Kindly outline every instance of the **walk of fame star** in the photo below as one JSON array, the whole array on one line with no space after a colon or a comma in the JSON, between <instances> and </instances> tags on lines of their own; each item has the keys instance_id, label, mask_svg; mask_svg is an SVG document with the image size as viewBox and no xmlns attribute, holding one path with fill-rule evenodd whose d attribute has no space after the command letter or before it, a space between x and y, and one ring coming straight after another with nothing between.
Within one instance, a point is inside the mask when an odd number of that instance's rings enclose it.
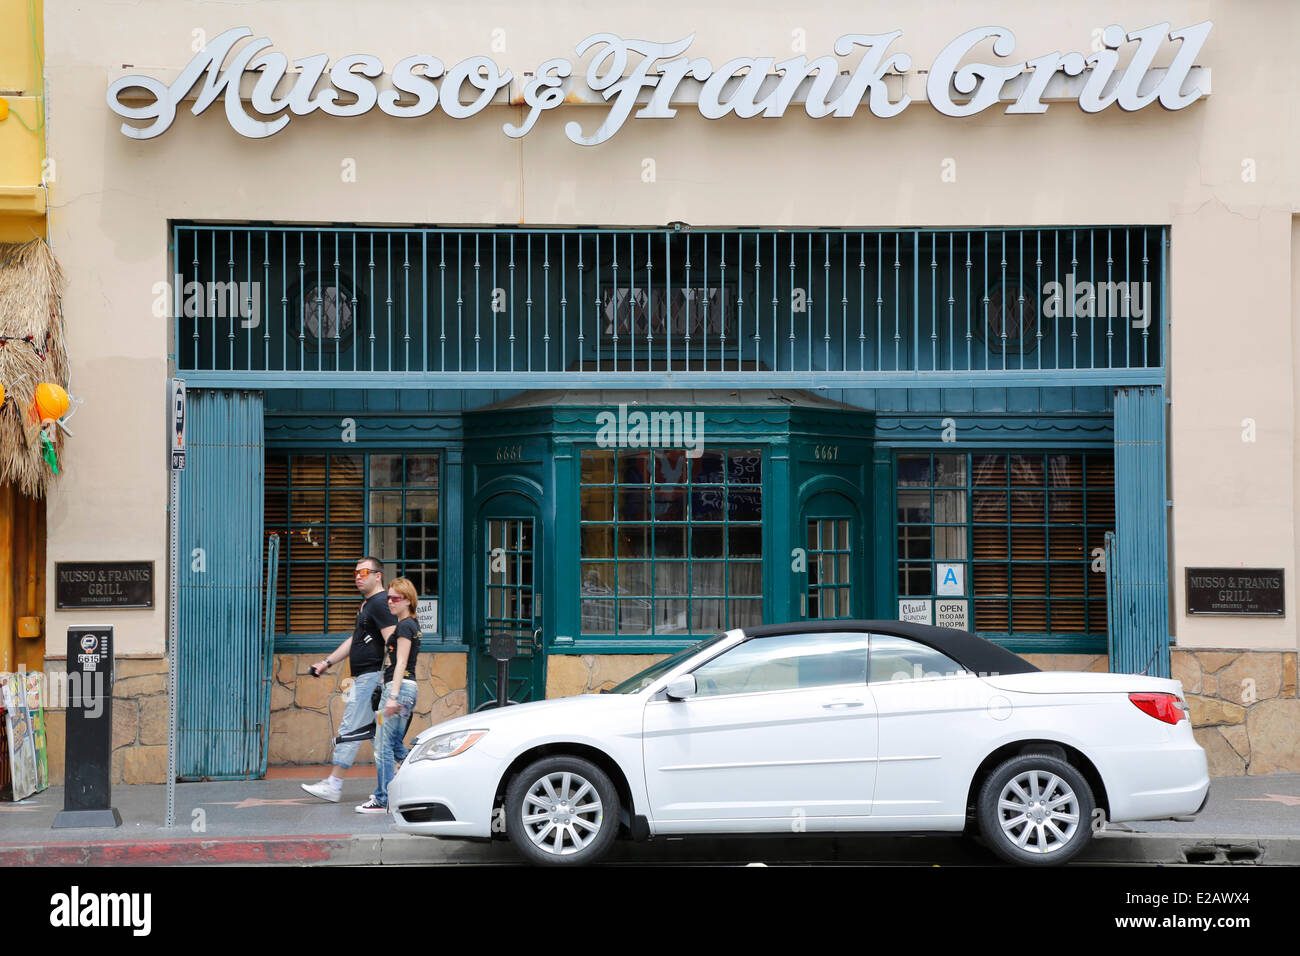
<instances>
[{"instance_id":1,"label":"walk of fame star","mask_svg":"<svg viewBox=\"0 0 1300 956\"><path fill-rule=\"evenodd\" d=\"M1300 796L1290 795L1269 794L1262 798L1237 798L1240 800L1245 800L1259 802L1278 802L1288 806L1300 806Z\"/></svg>"},{"instance_id":2,"label":"walk of fame star","mask_svg":"<svg viewBox=\"0 0 1300 956\"><path fill-rule=\"evenodd\" d=\"M292 806L318 802L305 798L273 799L253 798L249 797L239 802L213 802L203 805L225 805L240 809L265 806Z\"/></svg>"}]
</instances>

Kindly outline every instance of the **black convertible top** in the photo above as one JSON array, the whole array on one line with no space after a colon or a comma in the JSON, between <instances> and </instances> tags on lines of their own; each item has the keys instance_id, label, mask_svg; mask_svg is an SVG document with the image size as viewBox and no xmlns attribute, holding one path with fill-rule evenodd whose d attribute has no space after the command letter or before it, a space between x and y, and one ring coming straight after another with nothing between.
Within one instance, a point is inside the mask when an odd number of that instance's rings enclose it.
<instances>
[{"instance_id":1,"label":"black convertible top","mask_svg":"<svg viewBox=\"0 0 1300 956\"><path fill-rule=\"evenodd\" d=\"M861 631L901 637L926 645L950 657L965 669L978 674L1009 674L1037 672L1038 668L1017 655L975 634L950 628L887 620L828 620L774 624L742 629L748 639L806 633L851 632Z\"/></svg>"}]
</instances>

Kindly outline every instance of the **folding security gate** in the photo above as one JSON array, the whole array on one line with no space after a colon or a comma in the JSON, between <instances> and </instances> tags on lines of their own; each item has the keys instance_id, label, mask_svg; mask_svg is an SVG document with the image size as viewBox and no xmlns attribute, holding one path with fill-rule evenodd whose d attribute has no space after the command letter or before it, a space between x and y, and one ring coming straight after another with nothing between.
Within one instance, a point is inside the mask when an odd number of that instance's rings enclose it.
<instances>
[{"instance_id":1,"label":"folding security gate","mask_svg":"<svg viewBox=\"0 0 1300 956\"><path fill-rule=\"evenodd\" d=\"M263 540L264 446L262 393L249 391L190 390L187 411L188 462L180 481L178 597L178 775L180 779L248 779L264 773L266 728L269 717L269 664L263 620Z\"/></svg>"},{"instance_id":2,"label":"folding security gate","mask_svg":"<svg viewBox=\"0 0 1300 956\"><path fill-rule=\"evenodd\" d=\"M1115 391L1115 481L1116 531L1106 537L1110 672L1170 677L1165 441L1165 407L1161 387L1122 387Z\"/></svg>"}]
</instances>

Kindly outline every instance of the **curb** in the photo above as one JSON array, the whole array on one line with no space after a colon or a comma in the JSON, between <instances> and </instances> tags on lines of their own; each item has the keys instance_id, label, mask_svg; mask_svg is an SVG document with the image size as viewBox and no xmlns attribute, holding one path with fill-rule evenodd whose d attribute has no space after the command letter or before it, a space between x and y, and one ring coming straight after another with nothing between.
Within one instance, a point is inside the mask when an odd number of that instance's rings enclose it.
<instances>
[{"instance_id":1,"label":"curb","mask_svg":"<svg viewBox=\"0 0 1300 956\"><path fill-rule=\"evenodd\" d=\"M234 865L292 866L458 865L520 865L522 861L507 845L446 841L405 834L315 835L128 841L121 840L68 844L0 844L0 867L145 866L174 865L209 866ZM1300 837L1281 836L1115 833L1099 833L1076 861L1083 864L1300 866ZM675 843L624 849L613 862L636 864L705 862L706 858L723 865L743 858L793 859L804 854L774 853L765 841L726 841L725 847L705 840L683 859L677 852L667 861L662 852ZM841 855L840 841L835 840L825 863L852 863L855 854Z\"/></svg>"},{"instance_id":2,"label":"curb","mask_svg":"<svg viewBox=\"0 0 1300 956\"><path fill-rule=\"evenodd\" d=\"M395 833L391 834L347 834L142 840L111 840L77 843L0 844L0 867L21 866L52 867L97 866L212 866L235 865L293 866L373 866L385 864L453 865L495 863L517 865L521 862L506 845L495 845L496 853L488 853L484 844L464 843Z\"/></svg>"},{"instance_id":3,"label":"curb","mask_svg":"<svg viewBox=\"0 0 1300 956\"><path fill-rule=\"evenodd\" d=\"M1300 836L1263 836L1255 835L1118 833L1104 832L1097 835L1080 856L1079 861L1084 863L1151 864L1181 865L1190 864L1213 865L1300 866Z\"/></svg>"},{"instance_id":4,"label":"curb","mask_svg":"<svg viewBox=\"0 0 1300 956\"><path fill-rule=\"evenodd\" d=\"M242 864L279 865L314 865L348 861L336 858L344 854L358 841L375 838L339 834L296 837L235 837L196 839L130 841L120 840L61 844L0 844L0 866L32 866L53 867L98 866L217 865Z\"/></svg>"}]
</instances>

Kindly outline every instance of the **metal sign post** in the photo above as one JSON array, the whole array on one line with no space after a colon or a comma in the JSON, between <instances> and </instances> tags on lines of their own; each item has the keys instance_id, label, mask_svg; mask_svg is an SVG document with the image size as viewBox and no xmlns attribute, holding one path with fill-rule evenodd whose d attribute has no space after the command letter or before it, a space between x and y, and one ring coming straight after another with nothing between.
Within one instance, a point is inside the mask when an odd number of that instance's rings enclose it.
<instances>
[{"instance_id":1,"label":"metal sign post","mask_svg":"<svg viewBox=\"0 0 1300 956\"><path fill-rule=\"evenodd\" d=\"M180 475L186 464L185 432L186 390L184 380L170 378L168 385L169 429L169 573L168 606L168 730L166 789L166 827L176 826L175 791L177 773L178 659L178 518Z\"/></svg>"}]
</instances>

